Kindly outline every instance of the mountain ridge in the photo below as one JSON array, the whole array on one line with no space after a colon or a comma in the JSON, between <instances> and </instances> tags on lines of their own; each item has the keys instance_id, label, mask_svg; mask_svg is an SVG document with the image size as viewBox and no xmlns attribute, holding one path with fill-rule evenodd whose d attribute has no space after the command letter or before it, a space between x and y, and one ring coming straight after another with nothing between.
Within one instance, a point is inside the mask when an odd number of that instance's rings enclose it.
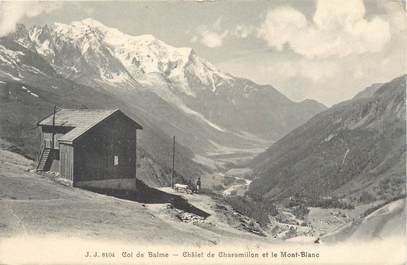
<instances>
[{"instance_id":1,"label":"mountain ridge","mask_svg":"<svg viewBox=\"0 0 407 265\"><path fill-rule=\"evenodd\" d=\"M249 193L253 196L281 198L297 195L302 195L308 197L329 196L336 195L356 202L362 194L367 192L376 199L390 199L385 197L404 193L402 184L405 180L405 125L405 74L379 87L371 97L358 97L333 106L329 109L316 115L306 123L294 130L257 157L251 163L257 178L250 184Z\"/></svg>"}]
</instances>

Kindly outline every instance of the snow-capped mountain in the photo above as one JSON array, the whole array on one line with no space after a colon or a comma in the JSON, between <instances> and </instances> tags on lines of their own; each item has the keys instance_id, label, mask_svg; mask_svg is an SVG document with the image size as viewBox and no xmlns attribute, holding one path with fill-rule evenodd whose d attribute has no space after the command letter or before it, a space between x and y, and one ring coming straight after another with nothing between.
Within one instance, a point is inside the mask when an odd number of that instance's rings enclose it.
<instances>
[{"instance_id":1,"label":"snow-capped mountain","mask_svg":"<svg viewBox=\"0 0 407 265\"><path fill-rule=\"evenodd\" d=\"M16 39L19 43L27 48L33 48L39 53L44 56L64 75L73 78L80 78L84 72L92 73L92 77L97 77L101 80L108 82L124 82L135 79L144 83L154 83L152 78L148 75L160 74L187 95L195 96L197 92L192 90L187 75L191 75L197 78L201 83L215 91L216 87L215 79L220 77L227 80L233 78L216 69L212 64L198 57L191 48L175 48L150 35L133 36L122 33L116 29L107 27L94 19L86 19L81 21L74 22L68 25L59 23L48 26L36 26L27 31L24 27L20 26Z\"/></svg>"},{"instance_id":2,"label":"snow-capped mountain","mask_svg":"<svg viewBox=\"0 0 407 265\"><path fill-rule=\"evenodd\" d=\"M11 79L12 79L17 81L25 77L22 74L34 76L42 75L43 76L56 76L57 74L55 70L48 63L45 59L37 55L36 51L31 50L24 47L7 38L0 38L1 42L0 47L0 70Z\"/></svg>"},{"instance_id":3,"label":"snow-capped mountain","mask_svg":"<svg viewBox=\"0 0 407 265\"><path fill-rule=\"evenodd\" d=\"M27 29L22 24L10 38L31 52L39 54L49 64L56 74L80 84L99 88L130 105L135 105L140 109L153 115L156 123L169 135L177 135L182 142L198 154L204 155L223 152L234 152L238 149L261 148L278 139L325 108L322 104L309 100L297 103L290 100L271 86L261 86L249 80L236 77L223 72L200 56L190 48L177 48L167 44L151 35L131 36L92 19L87 19L68 24L56 23L51 25L37 26Z\"/></svg>"}]
</instances>

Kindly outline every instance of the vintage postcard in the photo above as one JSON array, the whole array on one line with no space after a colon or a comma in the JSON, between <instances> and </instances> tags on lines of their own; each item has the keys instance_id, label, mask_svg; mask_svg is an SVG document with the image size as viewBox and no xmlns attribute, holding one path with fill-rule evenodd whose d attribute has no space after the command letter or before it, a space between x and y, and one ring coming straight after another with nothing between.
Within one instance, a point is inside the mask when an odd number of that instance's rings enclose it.
<instances>
[{"instance_id":1,"label":"vintage postcard","mask_svg":"<svg viewBox=\"0 0 407 265\"><path fill-rule=\"evenodd\" d=\"M242 1L222 0L195 1L0 1L0 265L39 264L353 264L401 265L406 263L406 85L407 39L406 2L402 0L267 0Z\"/></svg>"}]
</instances>

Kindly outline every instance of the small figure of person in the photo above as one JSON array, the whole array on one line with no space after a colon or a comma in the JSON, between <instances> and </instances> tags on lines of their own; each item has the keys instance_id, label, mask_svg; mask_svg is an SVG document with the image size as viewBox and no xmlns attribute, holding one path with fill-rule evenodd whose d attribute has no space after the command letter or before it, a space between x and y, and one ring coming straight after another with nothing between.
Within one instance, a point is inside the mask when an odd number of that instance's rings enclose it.
<instances>
[{"instance_id":1,"label":"small figure of person","mask_svg":"<svg viewBox=\"0 0 407 265\"><path fill-rule=\"evenodd\" d=\"M187 181L188 188L192 194L194 191L194 186L192 181L190 180Z\"/></svg>"},{"instance_id":2,"label":"small figure of person","mask_svg":"<svg viewBox=\"0 0 407 265\"><path fill-rule=\"evenodd\" d=\"M199 192L201 188L201 182L200 177L199 177L196 183L196 193L200 193Z\"/></svg>"}]
</instances>

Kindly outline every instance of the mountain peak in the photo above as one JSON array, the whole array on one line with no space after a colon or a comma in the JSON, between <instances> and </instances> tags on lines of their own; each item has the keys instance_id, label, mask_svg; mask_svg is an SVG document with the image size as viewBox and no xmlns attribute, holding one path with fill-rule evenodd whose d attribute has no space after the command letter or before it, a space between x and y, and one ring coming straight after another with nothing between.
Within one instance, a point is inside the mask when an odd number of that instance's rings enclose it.
<instances>
[{"instance_id":1,"label":"mountain peak","mask_svg":"<svg viewBox=\"0 0 407 265\"><path fill-rule=\"evenodd\" d=\"M65 24L57 22L53 24L55 25L67 27L74 27L79 28L83 27L92 28L96 28L102 30L110 30L115 28L109 28L99 21L92 18L86 18L84 19L76 21L73 21L69 24Z\"/></svg>"},{"instance_id":2,"label":"mountain peak","mask_svg":"<svg viewBox=\"0 0 407 265\"><path fill-rule=\"evenodd\" d=\"M112 43L114 37L118 43L124 41L139 41L150 42L159 41L155 36L151 34L135 35L126 34L115 28L107 26L101 22L92 18L88 18L76 21L73 21L69 24L58 23L54 23L54 27L61 29L61 33L74 32L81 35L85 35L91 33L95 33L96 31L104 35L105 38L109 38Z\"/></svg>"},{"instance_id":3,"label":"mountain peak","mask_svg":"<svg viewBox=\"0 0 407 265\"><path fill-rule=\"evenodd\" d=\"M18 23L17 22L16 28L16 32L28 32L27 29L24 24Z\"/></svg>"},{"instance_id":4,"label":"mountain peak","mask_svg":"<svg viewBox=\"0 0 407 265\"><path fill-rule=\"evenodd\" d=\"M216 90L216 80L222 79L228 82L232 77L222 72L209 62L199 57L191 47L175 47L170 45L150 34L138 35L127 34L115 28L107 26L99 21L92 18L87 18L82 20L74 21L68 24L55 22L47 31L44 26L35 26L31 28L30 35L39 53L46 56L58 54L69 46L71 52L89 57L82 59L97 58L101 61L105 61L103 66L96 66L94 61L85 62L90 66L98 68L107 68L106 56L113 58L115 65L120 64L125 68L124 72L129 73L133 78L142 83L148 83L154 85L160 85L154 83L156 79L151 80L151 75L160 75L166 80L172 82L173 87L179 88L181 92L191 96L197 94L193 90L202 90L208 88L212 91ZM83 61L72 61L67 73L71 74L73 69L83 69ZM66 61L58 68L62 70L66 67ZM129 79L120 79L125 82Z\"/></svg>"},{"instance_id":5,"label":"mountain peak","mask_svg":"<svg viewBox=\"0 0 407 265\"><path fill-rule=\"evenodd\" d=\"M233 76L223 72L206 60L198 56L191 47L175 47L170 45L150 34L140 35L133 35L122 32L115 28L107 26L97 20L91 18L87 18L82 20L74 21L68 24L60 23L55 23L50 26L35 26L30 29L30 41L37 52L49 59L63 76L75 76L82 79L83 73L88 73L95 80L109 83L114 86L119 85L128 87L128 82L136 81L147 86L163 86L170 85L172 92L194 97L204 91L214 93L220 88L232 87L235 80Z\"/></svg>"},{"instance_id":6,"label":"mountain peak","mask_svg":"<svg viewBox=\"0 0 407 265\"><path fill-rule=\"evenodd\" d=\"M82 20L74 22L72 23L80 23L95 27L107 27L104 24L99 21L89 17L90 18L86 18Z\"/></svg>"},{"instance_id":7,"label":"mountain peak","mask_svg":"<svg viewBox=\"0 0 407 265\"><path fill-rule=\"evenodd\" d=\"M310 99L307 98L298 103L302 104L311 105L312 105L320 107L322 109L326 109L327 107L323 104L317 101L318 100Z\"/></svg>"},{"instance_id":8,"label":"mountain peak","mask_svg":"<svg viewBox=\"0 0 407 265\"><path fill-rule=\"evenodd\" d=\"M33 47L30 38L29 33L25 25L21 24L18 23L16 26L16 31L11 34L12 38L13 39L19 44L29 49L32 49Z\"/></svg>"}]
</instances>

